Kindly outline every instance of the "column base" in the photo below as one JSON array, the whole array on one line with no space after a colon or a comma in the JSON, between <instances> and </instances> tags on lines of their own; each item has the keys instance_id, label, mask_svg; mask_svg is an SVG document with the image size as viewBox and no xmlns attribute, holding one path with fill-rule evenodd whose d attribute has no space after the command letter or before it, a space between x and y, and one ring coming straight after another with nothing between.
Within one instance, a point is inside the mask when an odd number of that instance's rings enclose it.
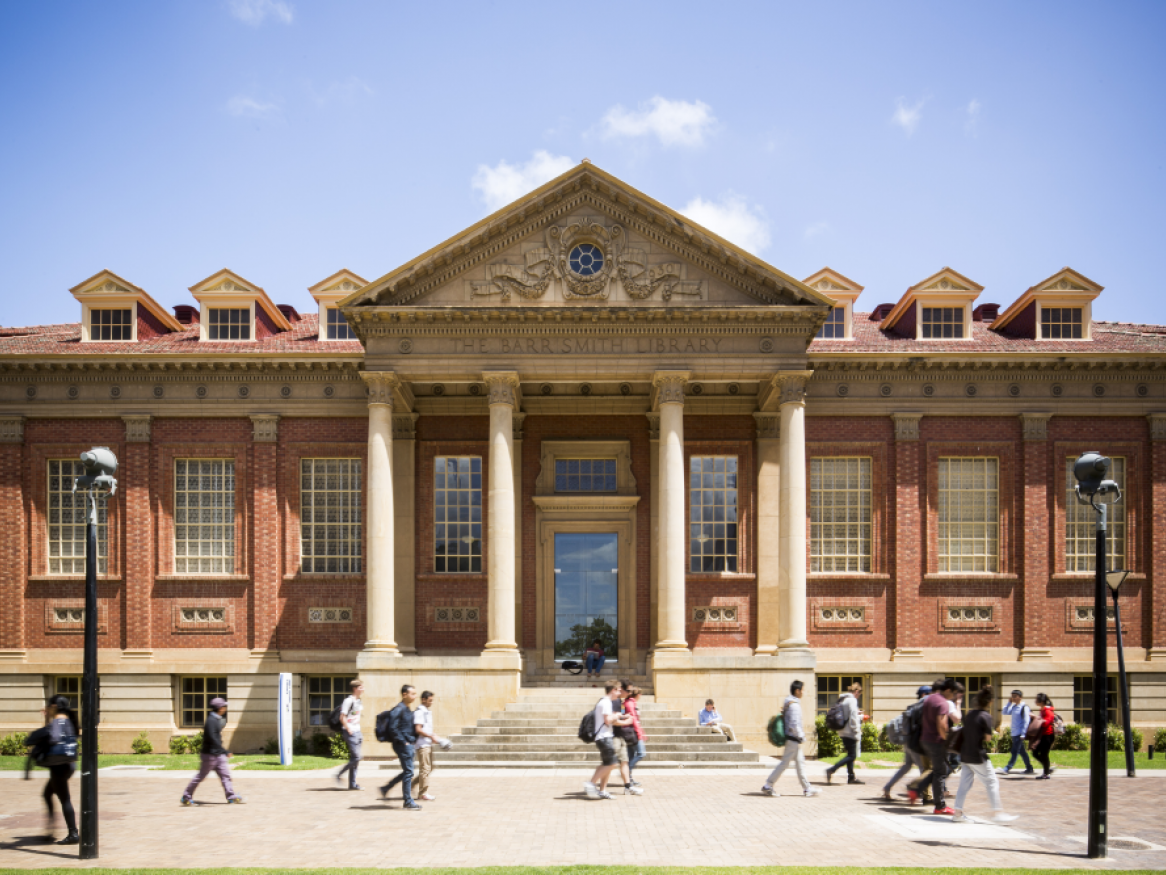
<instances>
[{"instance_id":1,"label":"column base","mask_svg":"<svg viewBox=\"0 0 1166 875\"><path fill-rule=\"evenodd\" d=\"M483 664L488 664L492 668L522 671L522 653L516 649L488 649L481 652L481 657Z\"/></svg>"},{"instance_id":2,"label":"column base","mask_svg":"<svg viewBox=\"0 0 1166 875\"><path fill-rule=\"evenodd\" d=\"M518 646L516 642L510 641L488 641L485 646L483 653L494 651L511 652L518 652Z\"/></svg>"},{"instance_id":3,"label":"column base","mask_svg":"<svg viewBox=\"0 0 1166 875\"><path fill-rule=\"evenodd\" d=\"M1151 662L1166 662L1166 648L1158 647L1150 647L1146 653L1146 661Z\"/></svg>"},{"instance_id":4,"label":"column base","mask_svg":"<svg viewBox=\"0 0 1166 875\"><path fill-rule=\"evenodd\" d=\"M665 640L657 643L653 648L653 652L663 652L667 653L678 652L688 652L689 649L686 641Z\"/></svg>"},{"instance_id":5,"label":"column base","mask_svg":"<svg viewBox=\"0 0 1166 875\"><path fill-rule=\"evenodd\" d=\"M778 651L777 645L759 645L754 651L754 655L763 656L774 656Z\"/></svg>"}]
</instances>

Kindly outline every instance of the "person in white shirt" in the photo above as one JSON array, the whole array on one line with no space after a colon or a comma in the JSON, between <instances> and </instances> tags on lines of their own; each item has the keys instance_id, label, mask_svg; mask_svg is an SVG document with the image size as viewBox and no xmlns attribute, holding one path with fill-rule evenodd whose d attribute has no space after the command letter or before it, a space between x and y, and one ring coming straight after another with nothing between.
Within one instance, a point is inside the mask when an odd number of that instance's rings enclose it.
<instances>
[{"instance_id":1,"label":"person in white shirt","mask_svg":"<svg viewBox=\"0 0 1166 875\"><path fill-rule=\"evenodd\" d=\"M620 700L622 689L619 681L610 681L605 686L605 696L599 700L594 709L593 716L596 734L595 743L601 755L601 764L595 771L590 781L584 783L584 791L588 798L599 799L612 799L611 795L605 789L612 770L619 764L619 756L616 749L613 726L630 724L632 720L631 716L621 716L614 704Z\"/></svg>"},{"instance_id":2,"label":"person in white shirt","mask_svg":"<svg viewBox=\"0 0 1166 875\"><path fill-rule=\"evenodd\" d=\"M349 762L336 773L336 782L342 782L344 774L348 772L348 790L361 790L356 781L357 769L362 758L362 746L361 715L363 706L361 700L364 689L363 682L355 678L350 684L350 695L342 702L340 718L342 735L349 752Z\"/></svg>"},{"instance_id":3,"label":"person in white shirt","mask_svg":"<svg viewBox=\"0 0 1166 875\"><path fill-rule=\"evenodd\" d=\"M433 770L432 746L435 742L445 748L449 742L433 733L433 717L431 709L435 696L431 691L423 691L420 698L420 703L414 712L414 721L416 729L417 740L414 746L418 767L417 774L413 782L413 797L428 801L434 801L435 797L428 793L429 778Z\"/></svg>"}]
</instances>

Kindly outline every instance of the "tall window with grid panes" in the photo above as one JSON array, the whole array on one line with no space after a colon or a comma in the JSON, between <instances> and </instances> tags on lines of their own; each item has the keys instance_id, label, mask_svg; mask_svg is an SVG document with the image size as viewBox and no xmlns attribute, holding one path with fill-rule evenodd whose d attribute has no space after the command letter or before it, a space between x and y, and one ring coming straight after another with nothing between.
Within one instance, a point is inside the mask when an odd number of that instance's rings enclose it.
<instances>
[{"instance_id":1,"label":"tall window with grid panes","mask_svg":"<svg viewBox=\"0 0 1166 875\"><path fill-rule=\"evenodd\" d=\"M307 573L362 573L362 504L361 500L362 464L360 459L336 458L303 458L301 462L301 571Z\"/></svg>"},{"instance_id":2,"label":"tall window with grid panes","mask_svg":"<svg viewBox=\"0 0 1166 875\"><path fill-rule=\"evenodd\" d=\"M73 492L74 479L85 474L83 463L75 459L52 459L47 462L48 525L47 530L47 565L49 574L69 575L86 574L85 561L87 549L87 521L86 498L83 492ZM97 501L97 573L107 573L108 553L107 501Z\"/></svg>"},{"instance_id":3,"label":"tall window with grid panes","mask_svg":"<svg viewBox=\"0 0 1166 875\"><path fill-rule=\"evenodd\" d=\"M91 341L128 341L133 339L133 327L131 319L132 310L125 308L115 309L93 309L89 310L90 320L90 328L89 337Z\"/></svg>"},{"instance_id":4,"label":"tall window with grid panes","mask_svg":"<svg viewBox=\"0 0 1166 875\"><path fill-rule=\"evenodd\" d=\"M860 684L864 691L859 701L859 705L863 712L870 713L871 687L868 675L816 675L817 692L816 709L816 715L825 715L831 706L835 704L840 696L856 683Z\"/></svg>"},{"instance_id":5,"label":"tall window with grid panes","mask_svg":"<svg viewBox=\"0 0 1166 875\"><path fill-rule=\"evenodd\" d=\"M213 574L233 573L235 552L235 478L234 459L176 459L175 464L175 573Z\"/></svg>"},{"instance_id":6,"label":"tall window with grid panes","mask_svg":"<svg viewBox=\"0 0 1166 875\"><path fill-rule=\"evenodd\" d=\"M181 678L180 707L180 725L185 728L195 728L203 726L210 708L210 701L218 696L227 700L227 678L223 676L189 676Z\"/></svg>"},{"instance_id":7,"label":"tall window with grid panes","mask_svg":"<svg viewBox=\"0 0 1166 875\"><path fill-rule=\"evenodd\" d=\"M477 456L440 456L435 458L434 475L434 570L439 573L480 573L482 569L482 458Z\"/></svg>"},{"instance_id":8,"label":"tall window with grid panes","mask_svg":"<svg viewBox=\"0 0 1166 875\"><path fill-rule=\"evenodd\" d=\"M737 482L738 460L736 456L691 456L690 461L690 539L690 572L736 572L738 568L738 493Z\"/></svg>"},{"instance_id":9,"label":"tall window with grid panes","mask_svg":"<svg viewBox=\"0 0 1166 875\"><path fill-rule=\"evenodd\" d=\"M999 563L998 476L998 459L991 457L955 457L938 459L938 572L997 572Z\"/></svg>"},{"instance_id":10,"label":"tall window with grid panes","mask_svg":"<svg viewBox=\"0 0 1166 875\"><path fill-rule=\"evenodd\" d=\"M822 457L810 459L810 572L862 573L871 571L871 459L860 457Z\"/></svg>"},{"instance_id":11,"label":"tall window with grid panes","mask_svg":"<svg viewBox=\"0 0 1166 875\"><path fill-rule=\"evenodd\" d=\"M1093 675L1076 675L1073 680L1073 722L1083 726L1092 726L1093 692ZM1119 689L1119 679L1117 675L1107 675L1106 682L1105 706L1107 724L1117 724L1121 721Z\"/></svg>"},{"instance_id":12,"label":"tall window with grid panes","mask_svg":"<svg viewBox=\"0 0 1166 875\"><path fill-rule=\"evenodd\" d=\"M1095 539L1097 512L1088 504L1079 504L1076 494L1076 479L1073 473L1074 458L1068 458L1066 462L1065 567L1066 572L1093 572L1096 567L1096 543ZM1122 457L1113 457L1108 477L1115 481L1122 490L1123 500L1107 506L1107 534L1106 545L1107 561L1111 569L1124 568L1126 559L1126 508L1131 498L1126 492L1126 459Z\"/></svg>"},{"instance_id":13,"label":"tall window with grid panes","mask_svg":"<svg viewBox=\"0 0 1166 875\"><path fill-rule=\"evenodd\" d=\"M833 307L826 321L816 336L819 339L845 339L845 316L846 308L843 306Z\"/></svg>"},{"instance_id":14,"label":"tall window with grid panes","mask_svg":"<svg viewBox=\"0 0 1166 875\"><path fill-rule=\"evenodd\" d=\"M350 693L351 676L314 676L308 678L308 725L315 727L327 727L330 712L341 704Z\"/></svg>"}]
</instances>

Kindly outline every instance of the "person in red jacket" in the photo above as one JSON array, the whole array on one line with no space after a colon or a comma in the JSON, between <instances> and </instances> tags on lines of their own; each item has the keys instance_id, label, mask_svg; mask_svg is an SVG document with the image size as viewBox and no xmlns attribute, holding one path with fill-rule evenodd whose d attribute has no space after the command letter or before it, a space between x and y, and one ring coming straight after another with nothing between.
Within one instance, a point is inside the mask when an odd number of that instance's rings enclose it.
<instances>
[{"instance_id":1,"label":"person in red jacket","mask_svg":"<svg viewBox=\"0 0 1166 875\"><path fill-rule=\"evenodd\" d=\"M1041 708L1039 717L1042 721L1041 734L1033 749L1035 758L1040 762L1043 768L1043 773L1037 779L1050 779L1052 771L1050 760L1050 752L1055 736L1055 713L1053 701L1043 692L1037 694L1036 703Z\"/></svg>"}]
</instances>

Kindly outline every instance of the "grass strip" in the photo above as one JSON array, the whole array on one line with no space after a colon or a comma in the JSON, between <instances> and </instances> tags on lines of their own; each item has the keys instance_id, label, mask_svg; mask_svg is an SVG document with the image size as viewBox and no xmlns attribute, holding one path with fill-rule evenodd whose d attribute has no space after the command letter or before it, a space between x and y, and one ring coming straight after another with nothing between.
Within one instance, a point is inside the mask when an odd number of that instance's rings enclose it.
<instances>
[{"instance_id":1,"label":"grass strip","mask_svg":"<svg viewBox=\"0 0 1166 875\"><path fill-rule=\"evenodd\" d=\"M769 866L743 867L690 867L617 865L613 866L574 865L570 866L451 868L392 868L393 875L922 875L1030 875L1034 870L1026 868L996 868L820 867L791 867ZM259 868L169 869L115 869L95 868L84 870L95 875L271 875L291 871L300 874L317 873L324 875L384 875L385 869L349 868L314 868L292 869ZM70 868L44 868L35 871L52 875L73 875L77 870ZM1096 869L1058 869L1058 873L1073 875L1095 874ZM1122 870L1127 875L1148 875L1161 870ZM23 872L28 870L0 870L0 873Z\"/></svg>"}]
</instances>

